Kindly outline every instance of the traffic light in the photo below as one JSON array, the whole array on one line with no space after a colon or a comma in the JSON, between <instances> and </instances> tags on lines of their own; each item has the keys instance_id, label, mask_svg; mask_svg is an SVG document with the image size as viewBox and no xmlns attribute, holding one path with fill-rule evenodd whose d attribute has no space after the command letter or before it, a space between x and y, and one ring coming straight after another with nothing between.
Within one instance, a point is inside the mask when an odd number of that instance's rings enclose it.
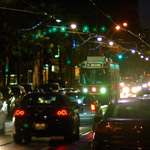
<instances>
[{"instance_id":1,"label":"traffic light","mask_svg":"<svg viewBox=\"0 0 150 150\"><path fill-rule=\"evenodd\" d=\"M124 59L123 58L123 54L119 53L121 54L118 54L117 58L120 60Z\"/></svg>"},{"instance_id":2,"label":"traffic light","mask_svg":"<svg viewBox=\"0 0 150 150\"><path fill-rule=\"evenodd\" d=\"M83 32L89 32L89 27L85 25L84 27L83 25Z\"/></svg>"},{"instance_id":3,"label":"traffic light","mask_svg":"<svg viewBox=\"0 0 150 150\"><path fill-rule=\"evenodd\" d=\"M64 26L63 25L60 29L61 32L65 32L67 28Z\"/></svg>"},{"instance_id":4,"label":"traffic light","mask_svg":"<svg viewBox=\"0 0 150 150\"><path fill-rule=\"evenodd\" d=\"M106 32L106 27L105 26L101 26L100 30L103 32Z\"/></svg>"},{"instance_id":5,"label":"traffic light","mask_svg":"<svg viewBox=\"0 0 150 150\"><path fill-rule=\"evenodd\" d=\"M69 59L67 59L67 64L70 65L71 64L71 60Z\"/></svg>"},{"instance_id":6,"label":"traffic light","mask_svg":"<svg viewBox=\"0 0 150 150\"><path fill-rule=\"evenodd\" d=\"M52 27L52 32L56 32L57 31L57 27L53 26L55 27Z\"/></svg>"}]
</instances>

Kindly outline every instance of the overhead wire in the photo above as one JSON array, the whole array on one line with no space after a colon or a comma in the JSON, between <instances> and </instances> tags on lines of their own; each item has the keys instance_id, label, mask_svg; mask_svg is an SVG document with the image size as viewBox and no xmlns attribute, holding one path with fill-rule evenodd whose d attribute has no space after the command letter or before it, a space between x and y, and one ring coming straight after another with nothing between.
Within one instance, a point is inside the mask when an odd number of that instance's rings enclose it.
<instances>
[{"instance_id":1,"label":"overhead wire","mask_svg":"<svg viewBox=\"0 0 150 150\"><path fill-rule=\"evenodd\" d=\"M105 13L98 7L97 6L95 2L92 1L94 0L90 0L90 1L95 8L102 14L110 21L115 25L118 24L116 23ZM150 45L146 42L138 35L134 33L130 30L124 29L126 28L121 28L121 30L123 30L129 33L139 39L139 40L150 48Z\"/></svg>"}]
</instances>

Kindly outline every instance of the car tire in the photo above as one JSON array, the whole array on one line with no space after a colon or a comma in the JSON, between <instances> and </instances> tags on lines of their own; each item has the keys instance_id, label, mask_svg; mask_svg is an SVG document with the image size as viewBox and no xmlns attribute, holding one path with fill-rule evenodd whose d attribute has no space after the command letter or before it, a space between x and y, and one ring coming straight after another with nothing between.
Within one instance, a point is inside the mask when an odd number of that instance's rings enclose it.
<instances>
[{"instance_id":1,"label":"car tire","mask_svg":"<svg viewBox=\"0 0 150 150\"><path fill-rule=\"evenodd\" d=\"M64 136L64 139L65 143L68 143L66 144L71 143L73 142L73 128L71 127L69 128L68 128Z\"/></svg>"},{"instance_id":2,"label":"car tire","mask_svg":"<svg viewBox=\"0 0 150 150\"><path fill-rule=\"evenodd\" d=\"M74 135L74 139L75 141L79 141L80 137L79 125L77 128L76 134Z\"/></svg>"},{"instance_id":3,"label":"car tire","mask_svg":"<svg viewBox=\"0 0 150 150\"><path fill-rule=\"evenodd\" d=\"M30 135L26 135L25 137L24 135L24 141L27 143L31 142L32 137Z\"/></svg>"},{"instance_id":4,"label":"car tire","mask_svg":"<svg viewBox=\"0 0 150 150\"><path fill-rule=\"evenodd\" d=\"M22 135L16 134L14 134L13 137L14 142L18 144L21 144L22 142L22 138L23 140Z\"/></svg>"}]
</instances>

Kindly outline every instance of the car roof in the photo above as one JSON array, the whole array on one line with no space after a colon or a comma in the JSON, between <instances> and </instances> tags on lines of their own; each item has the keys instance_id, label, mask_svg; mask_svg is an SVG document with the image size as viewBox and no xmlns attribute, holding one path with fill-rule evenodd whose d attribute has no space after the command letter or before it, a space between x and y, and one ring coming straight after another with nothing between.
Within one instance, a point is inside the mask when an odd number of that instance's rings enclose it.
<instances>
[{"instance_id":1,"label":"car roof","mask_svg":"<svg viewBox=\"0 0 150 150\"><path fill-rule=\"evenodd\" d=\"M64 96L65 94L64 93L54 92L32 92L34 93L29 93L25 95L31 95L32 96L37 95L35 96L47 95L60 96Z\"/></svg>"},{"instance_id":2,"label":"car roof","mask_svg":"<svg viewBox=\"0 0 150 150\"><path fill-rule=\"evenodd\" d=\"M142 97L144 96L140 96L138 97L134 97L126 98L114 99L110 101L110 104L117 104L130 103L139 103L137 102L141 103L143 101L145 101L150 102L150 96L146 96Z\"/></svg>"}]
</instances>

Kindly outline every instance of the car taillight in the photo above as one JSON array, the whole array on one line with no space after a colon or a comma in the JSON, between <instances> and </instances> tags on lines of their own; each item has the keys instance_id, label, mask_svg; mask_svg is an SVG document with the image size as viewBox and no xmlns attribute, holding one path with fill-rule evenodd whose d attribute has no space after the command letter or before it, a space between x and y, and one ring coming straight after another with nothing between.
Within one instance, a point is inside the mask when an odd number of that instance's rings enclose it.
<instances>
[{"instance_id":1,"label":"car taillight","mask_svg":"<svg viewBox=\"0 0 150 150\"><path fill-rule=\"evenodd\" d=\"M90 105L91 111L96 111L96 106L93 104Z\"/></svg>"},{"instance_id":2,"label":"car taillight","mask_svg":"<svg viewBox=\"0 0 150 150\"><path fill-rule=\"evenodd\" d=\"M57 116L68 116L68 111L66 109L62 109L57 111Z\"/></svg>"},{"instance_id":3,"label":"car taillight","mask_svg":"<svg viewBox=\"0 0 150 150\"><path fill-rule=\"evenodd\" d=\"M98 125L97 125L96 129L98 133L108 133L112 128L111 124L107 122L108 123L104 122L106 123L102 122Z\"/></svg>"},{"instance_id":4,"label":"car taillight","mask_svg":"<svg viewBox=\"0 0 150 150\"><path fill-rule=\"evenodd\" d=\"M14 114L14 116L24 116L25 115L25 111L23 110L17 109Z\"/></svg>"}]
</instances>

